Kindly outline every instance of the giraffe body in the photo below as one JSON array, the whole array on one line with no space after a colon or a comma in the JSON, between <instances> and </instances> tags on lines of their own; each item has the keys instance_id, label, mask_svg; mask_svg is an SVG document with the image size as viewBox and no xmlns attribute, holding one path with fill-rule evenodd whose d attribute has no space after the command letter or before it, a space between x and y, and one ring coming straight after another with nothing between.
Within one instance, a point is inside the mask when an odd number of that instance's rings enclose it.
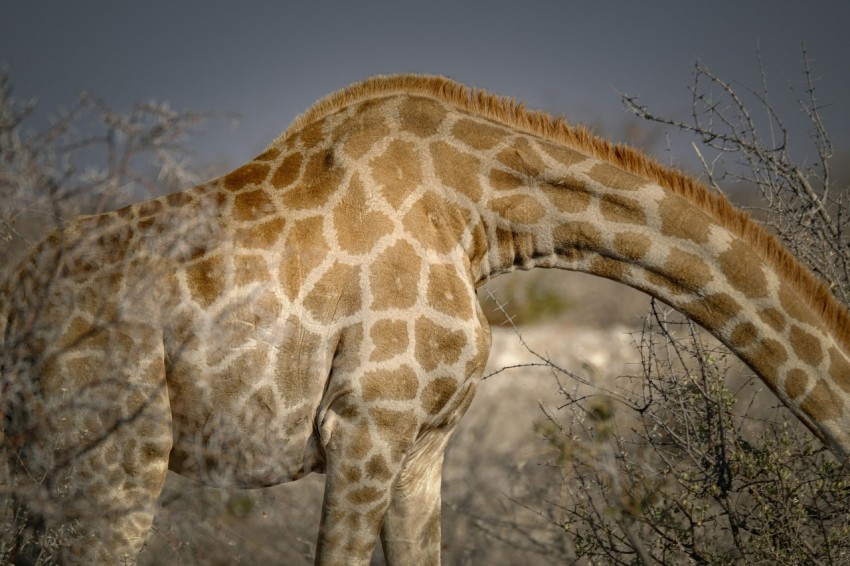
<instances>
[{"instance_id":1,"label":"giraffe body","mask_svg":"<svg viewBox=\"0 0 850 566\"><path fill-rule=\"evenodd\" d=\"M195 188L98 216L81 218L45 240L3 290L5 446L13 471L38 480L50 505L47 524L80 523L65 560L104 564L133 559L145 539L167 468L209 485L250 488L278 484L318 470L328 474L316 563L368 563L379 533L390 564L439 563L440 473L445 445L472 398L489 352L489 331L475 296L475 288L502 272L539 267L579 270L620 281L655 295L696 320L733 349L817 435L843 456L850 450L847 312L762 229L701 186L638 155L499 98L435 77L373 78L328 97L301 117L259 157L225 176Z\"/></svg>"}]
</instances>

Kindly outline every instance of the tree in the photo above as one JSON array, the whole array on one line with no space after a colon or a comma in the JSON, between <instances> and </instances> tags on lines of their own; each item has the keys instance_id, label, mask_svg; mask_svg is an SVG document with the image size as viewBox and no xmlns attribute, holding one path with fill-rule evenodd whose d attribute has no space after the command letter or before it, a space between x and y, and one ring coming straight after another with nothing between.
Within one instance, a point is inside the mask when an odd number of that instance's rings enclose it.
<instances>
[{"instance_id":1,"label":"tree","mask_svg":"<svg viewBox=\"0 0 850 566\"><path fill-rule=\"evenodd\" d=\"M8 71L0 71L0 200L4 205L0 212L0 280L9 285L33 284L33 288L49 290L52 276L68 264L82 260L79 253L88 236L84 234L77 240L66 238L49 253L33 252L33 243L81 213L97 213L120 206L144 196L151 197L196 183L199 178L189 165L183 144L190 131L211 117L211 113L179 112L155 101L137 103L124 113L115 110L94 95L84 93L70 109L57 115L45 128L33 129L35 102L15 100ZM0 469L1 522L0 562L49 563L73 525L66 525L60 532L45 532L41 520L53 512L52 496L62 489L56 471L108 437L110 430L93 431L86 444L77 447L71 454L52 455L43 462L19 462L21 469L43 471L37 475L11 474L12 470ZM62 352L39 349L36 344L50 342L51 330L38 323L38 312L16 312L0 322L0 336L5 332L4 346L0 356L0 371L4 378L0 412L3 417L3 451L13 451L45 424L45 416L27 401L38 381L30 378ZM39 281L11 281L8 276L25 253L34 253L39 263L51 266L39 272ZM104 354L108 375L98 387L117 376L122 360ZM90 404L93 411L108 411L109 407L91 403L98 397L81 394L73 401L80 405ZM13 326L14 316L23 323ZM176 244L182 235L174 234ZM44 355L29 355L37 350Z\"/></svg>"}]
</instances>

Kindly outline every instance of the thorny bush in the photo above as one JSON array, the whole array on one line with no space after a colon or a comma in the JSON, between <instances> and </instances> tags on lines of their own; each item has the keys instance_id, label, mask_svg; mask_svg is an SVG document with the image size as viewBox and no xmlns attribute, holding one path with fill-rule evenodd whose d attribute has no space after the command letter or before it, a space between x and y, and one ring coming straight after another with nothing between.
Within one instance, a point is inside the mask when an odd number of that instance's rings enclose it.
<instances>
[{"instance_id":1,"label":"thorny bush","mask_svg":"<svg viewBox=\"0 0 850 566\"><path fill-rule=\"evenodd\" d=\"M546 414L538 429L557 451L563 489L536 512L562 529L567 543L551 549L566 560L594 564L842 564L850 561L850 479L845 468L753 377L744 375L731 353L689 321L653 300L641 331L634 336L642 362L635 375L621 377L613 391L580 397L562 388L568 410ZM632 97L623 95L625 107L644 119L684 130L698 137L694 148L703 164L705 181L714 189L747 187L761 192L763 204L755 211L803 263L824 280L842 304L850 305L850 248L848 242L847 180L839 181L829 169L833 148L821 118L812 75L804 49L804 93L796 98L810 125L811 159L804 167L793 160L789 133L769 99L765 70L759 92L733 86L697 63L692 88L692 119L687 123L657 116Z\"/></svg>"}]
</instances>

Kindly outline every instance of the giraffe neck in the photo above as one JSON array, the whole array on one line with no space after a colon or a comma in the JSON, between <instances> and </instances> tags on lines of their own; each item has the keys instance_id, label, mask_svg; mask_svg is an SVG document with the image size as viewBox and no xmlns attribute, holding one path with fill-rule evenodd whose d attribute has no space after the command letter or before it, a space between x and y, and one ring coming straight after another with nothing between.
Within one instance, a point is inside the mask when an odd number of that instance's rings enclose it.
<instances>
[{"instance_id":1,"label":"giraffe neck","mask_svg":"<svg viewBox=\"0 0 850 566\"><path fill-rule=\"evenodd\" d=\"M617 146L506 99L469 89L441 77L378 77L330 95L302 116L278 140L283 144L298 131L305 140L313 139L310 128L337 113L348 113L358 118L335 129L343 154L367 156L372 181L392 207L404 210L403 229L431 253L443 254L443 261L451 261L451 241L465 254L469 276L479 285L499 274L519 268L552 267L582 271L621 282L651 294L681 310L730 347L806 425L841 455L850 455L850 316L845 308L765 230L701 184L630 149Z\"/></svg>"},{"instance_id":2,"label":"giraffe neck","mask_svg":"<svg viewBox=\"0 0 850 566\"><path fill-rule=\"evenodd\" d=\"M832 303L821 305L818 290L800 284L798 264L773 260L765 254L779 245L744 215L737 214L730 222L714 212L723 205L703 196L703 202L610 162L530 136L513 136L503 139L487 174L489 185L477 210L486 236L486 253L475 249L470 256L480 282L514 269L555 268L579 271L611 279L639 289L675 307L707 329L742 359L817 436L846 458L850 453L850 368L847 339L836 324Z\"/></svg>"}]
</instances>

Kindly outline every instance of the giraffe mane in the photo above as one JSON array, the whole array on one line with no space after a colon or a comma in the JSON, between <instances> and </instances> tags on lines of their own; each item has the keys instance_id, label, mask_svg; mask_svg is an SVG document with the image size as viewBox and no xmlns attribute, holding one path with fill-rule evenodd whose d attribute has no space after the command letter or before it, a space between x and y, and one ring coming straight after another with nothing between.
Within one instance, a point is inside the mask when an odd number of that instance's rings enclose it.
<instances>
[{"instance_id":1,"label":"giraffe mane","mask_svg":"<svg viewBox=\"0 0 850 566\"><path fill-rule=\"evenodd\" d=\"M285 139L305 126L350 105L367 100L401 94L424 96L448 103L463 111L472 113L561 144L648 180L685 198L752 247L768 265L772 267L822 319L842 346L850 350L850 313L834 296L823 282L817 278L792 255L778 239L747 213L735 207L722 195L710 189L695 178L677 169L666 166L644 153L626 145L613 143L592 133L586 127L570 125L562 116L553 117L544 111L528 109L522 101L489 93L481 88L471 88L443 76L402 74L398 75L376 76L341 89L321 99L305 112L296 118L279 139Z\"/></svg>"}]
</instances>

